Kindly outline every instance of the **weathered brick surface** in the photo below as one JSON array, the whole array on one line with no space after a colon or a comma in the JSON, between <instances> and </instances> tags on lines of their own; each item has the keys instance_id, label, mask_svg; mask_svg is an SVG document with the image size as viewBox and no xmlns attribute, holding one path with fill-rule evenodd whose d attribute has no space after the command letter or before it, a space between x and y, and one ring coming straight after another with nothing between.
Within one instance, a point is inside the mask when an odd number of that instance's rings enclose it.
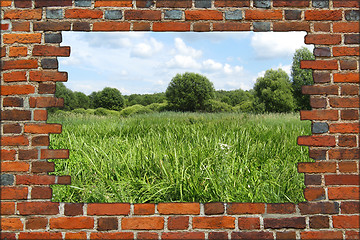
<instances>
[{"instance_id":1,"label":"weathered brick surface","mask_svg":"<svg viewBox=\"0 0 360 240\"><path fill-rule=\"evenodd\" d=\"M1 80L2 109L1 164L1 188L2 238L33 239L97 239L212 239L293 239L300 237L304 239L355 239L359 233L359 112L359 1L315 0L296 0L292 1L274 0L121 0L1 0L2 13ZM303 87L303 93L310 95L312 110L300 111L301 120L311 120L312 135L299 137L298 144L309 146L309 156L316 162L298 163L298 171L305 174L304 196L308 202L296 204L236 203L166 203L154 204L102 203L51 203L51 184L69 184L71 180L69 176L46 175L54 169L54 164L44 159L67 158L69 154L67 150L48 150L49 134L61 133L61 125L47 123L47 108L63 106L63 99L54 98L56 81L67 81L67 73L59 72L57 57L69 57L70 48L59 44L63 41L61 31L155 31L159 32L176 31L184 32L237 31L306 31L305 44L314 44L315 61L301 61L301 68L313 70L314 85Z\"/></svg>"}]
</instances>

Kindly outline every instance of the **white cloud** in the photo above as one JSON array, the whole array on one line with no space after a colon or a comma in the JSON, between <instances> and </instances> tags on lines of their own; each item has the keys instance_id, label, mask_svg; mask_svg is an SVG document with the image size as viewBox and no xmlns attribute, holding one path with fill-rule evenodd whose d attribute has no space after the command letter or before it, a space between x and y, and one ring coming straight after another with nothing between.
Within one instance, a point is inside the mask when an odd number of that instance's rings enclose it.
<instances>
[{"instance_id":1,"label":"white cloud","mask_svg":"<svg viewBox=\"0 0 360 240\"><path fill-rule=\"evenodd\" d=\"M193 48L186 45L184 41L180 38L175 38L175 47L178 53L182 55L185 55L190 56L194 58L198 58L202 56L202 52L201 50L197 50Z\"/></svg>"},{"instance_id":2,"label":"white cloud","mask_svg":"<svg viewBox=\"0 0 360 240\"><path fill-rule=\"evenodd\" d=\"M146 40L143 42L136 44L132 49L130 53L130 56L133 57L145 58L149 58L163 49L163 44L160 42L159 42L153 38L150 38L150 40Z\"/></svg>"},{"instance_id":3,"label":"white cloud","mask_svg":"<svg viewBox=\"0 0 360 240\"><path fill-rule=\"evenodd\" d=\"M166 63L166 66L170 68L189 69L193 70L196 69L198 69L202 66L191 56L180 55L176 55Z\"/></svg>"},{"instance_id":4,"label":"white cloud","mask_svg":"<svg viewBox=\"0 0 360 240\"><path fill-rule=\"evenodd\" d=\"M256 57L262 59L267 59L283 57L289 57L294 54L295 50L305 46L312 50L313 46L308 46L304 44L304 36L307 34L304 32L263 32L259 33L254 33L251 38L251 46L255 49Z\"/></svg>"},{"instance_id":5,"label":"white cloud","mask_svg":"<svg viewBox=\"0 0 360 240\"><path fill-rule=\"evenodd\" d=\"M223 64L220 63L215 61L212 59L208 59L202 62L202 69L205 71L213 72L214 71L218 71L222 69L223 68Z\"/></svg>"}]
</instances>

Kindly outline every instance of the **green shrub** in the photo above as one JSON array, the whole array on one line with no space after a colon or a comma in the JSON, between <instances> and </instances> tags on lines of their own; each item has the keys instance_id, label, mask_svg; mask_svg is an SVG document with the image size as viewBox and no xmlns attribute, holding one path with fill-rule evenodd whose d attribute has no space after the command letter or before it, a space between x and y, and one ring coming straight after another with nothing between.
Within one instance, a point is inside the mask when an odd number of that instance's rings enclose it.
<instances>
[{"instance_id":1,"label":"green shrub","mask_svg":"<svg viewBox=\"0 0 360 240\"><path fill-rule=\"evenodd\" d=\"M73 113L82 114L86 114L87 113L85 109L83 108L79 108L72 110Z\"/></svg>"},{"instance_id":2,"label":"green shrub","mask_svg":"<svg viewBox=\"0 0 360 240\"><path fill-rule=\"evenodd\" d=\"M167 102L163 102L165 103L153 103L149 105L146 106L146 108L152 111L157 112L162 112L167 110L168 109L168 105Z\"/></svg>"},{"instance_id":3,"label":"green shrub","mask_svg":"<svg viewBox=\"0 0 360 240\"><path fill-rule=\"evenodd\" d=\"M104 116L106 116L110 114L109 112L110 111L104 108L97 108L94 112L95 115Z\"/></svg>"},{"instance_id":4,"label":"green shrub","mask_svg":"<svg viewBox=\"0 0 360 240\"><path fill-rule=\"evenodd\" d=\"M94 114L95 110L96 109L87 109L85 110L86 114Z\"/></svg>"},{"instance_id":5,"label":"green shrub","mask_svg":"<svg viewBox=\"0 0 360 240\"><path fill-rule=\"evenodd\" d=\"M139 104L134 105L129 107L127 107L120 111L120 115L123 116L129 116L135 114L145 113L149 113L153 112L152 110Z\"/></svg>"},{"instance_id":6,"label":"green shrub","mask_svg":"<svg viewBox=\"0 0 360 240\"><path fill-rule=\"evenodd\" d=\"M207 101L205 105L205 111L208 112L232 112L233 110L231 106L229 104L212 99L211 99Z\"/></svg>"}]
</instances>

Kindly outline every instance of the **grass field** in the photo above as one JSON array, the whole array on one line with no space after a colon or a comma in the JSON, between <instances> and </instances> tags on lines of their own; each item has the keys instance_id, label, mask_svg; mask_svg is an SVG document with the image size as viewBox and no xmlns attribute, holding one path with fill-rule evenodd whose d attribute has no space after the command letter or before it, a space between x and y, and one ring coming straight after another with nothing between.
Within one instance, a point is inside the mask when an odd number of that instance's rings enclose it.
<instances>
[{"instance_id":1,"label":"grass field","mask_svg":"<svg viewBox=\"0 0 360 240\"><path fill-rule=\"evenodd\" d=\"M53 160L56 164L55 175L72 175L72 184L68 186L53 186L53 201L72 202L130 202L134 203L155 202L212 202L216 201L227 202L297 202L304 201L303 192L304 184L303 174L297 173L297 162L310 161L307 148L296 145L297 136L310 134L310 122L300 121L298 114L274 114L256 115L236 113L182 113L164 112L123 118L111 116L98 116L66 113L50 115L49 122L63 123L63 133L59 135L51 135L51 149L70 149L70 159Z\"/></svg>"}]
</instances>

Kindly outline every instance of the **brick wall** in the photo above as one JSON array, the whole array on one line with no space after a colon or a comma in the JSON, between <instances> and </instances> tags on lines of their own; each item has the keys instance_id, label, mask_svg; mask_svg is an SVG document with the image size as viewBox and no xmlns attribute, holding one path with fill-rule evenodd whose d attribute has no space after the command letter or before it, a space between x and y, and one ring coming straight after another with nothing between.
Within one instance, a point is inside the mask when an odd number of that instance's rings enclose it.
<instances>
[{"instance_id":1,"label":"brick wall","mask_svg":"<svg viewBox=\"0 0 360 240\"><path fill-rule=\"evenodd\" d=\"M1 108L1 229L1 238L34 239L108 238L117 239L268 239L351 239L358 238L359 228L359 1L352 0L197 0L1 0ZM311 158L315 159L315 163L299 163L298 171L305 174L305 196L307 202L297 204L239 203L181 203L135 204L122 203L106 204L76 204L51 202L51 184L70 184L69 176L51 176L46 173L54 171L54 165L46 159L68 157L68 150L48 150L49 134L61 134L61 124L47 124L47 107L62 106L63 100L54 98L55 82L67 80L67 73L59 72L57 58L69 56L70 47L60 47L61 31L192 31L197 32L220 31L307 31L305 43L315 45L316 60L301 62L302 68L313 69L314 85L303 87L303 93L311 95L312 110L300 112L301 120L311 120L313 135L298 137L298 144L309 146Z\"/></svg>"}]
</instances>

